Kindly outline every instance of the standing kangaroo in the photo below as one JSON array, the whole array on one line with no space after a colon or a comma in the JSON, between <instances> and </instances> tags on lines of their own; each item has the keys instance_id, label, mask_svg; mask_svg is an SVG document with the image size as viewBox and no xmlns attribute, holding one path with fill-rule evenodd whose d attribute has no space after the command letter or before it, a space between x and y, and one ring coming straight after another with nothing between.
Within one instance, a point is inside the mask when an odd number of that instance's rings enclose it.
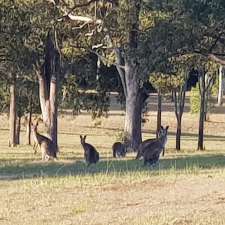
<instances>
[{"instance_id":1,"label":"standing kangaroo","mask_svg":"<svg viewBox=\"0 0 225 225\"><path fill-rule=\"evenodd\" d=\"M145 166L148 162L151 165L157 163L159 159L161 153L165 147L167 141L167 137L168 131L169 126L166 126L166 128L163 128L161 125L160 132L160 137L157 139L152 141L152 140L148 142L146 140L146 142L139 150L143 152L144 164Z\"/></svg>"},{"instance_id":2,"label":"standing kangaroo","mask_svg":"<svg viewBox=\"0 0 225 225\"><path fill-rule=\"evenodd\" d=\"M113 152L113 156L114 158L119 157L125 157L126 153L126 149L124 144L120 142L115 142L112 147Z\"/></svg>"},{"instance_id":3,"label":"standing kangaroo","mask_svg":"<svg viewBox=\"0 0 225 225\"><path fill-rule=\"evenodd\" d=\"M97 163L99 160L99 154L95 148L95 147L90 144L85 142L86 138L86 134L83 138L82 135L80 135L80 138L81 144L84 150L84 154L85 160L88 164L88 166L93 163Z\"/></svg>"},{"instance_id":4,"label":"standing kangaroo","mask_svg":"<svg viewBox=\"0 0 225 225\"><path fill-rule=\"evenodd\" d=\"M163 131L160 127L160 130L158 132L158 138L154 138L148 139L144 141L140 144L138 148L138 152L136 158L134 159L138 159L142 157L146 148L146 146L147 146L152 142L154 142L163 135ZM162 156L164 156L165 151L165 147L164 147L162 152Z\"/></svg>"},{"instance_id":5,"label":"standing kangaroo","mask_svg":"<svg viewBox=\"0 0 225 225\"><path fill-rule=\"evenodd\" d=\"M53 159L57 159L57 154L58 150L51 139L45 136L38 133L37 130L38 122L35 123L37 124L32 124L31 127L32 132L35 144L40 147L42 155L42 160L49 160L51 156ZM36 154L36 149L35 152Z\"/></svg>"}]
</instances>

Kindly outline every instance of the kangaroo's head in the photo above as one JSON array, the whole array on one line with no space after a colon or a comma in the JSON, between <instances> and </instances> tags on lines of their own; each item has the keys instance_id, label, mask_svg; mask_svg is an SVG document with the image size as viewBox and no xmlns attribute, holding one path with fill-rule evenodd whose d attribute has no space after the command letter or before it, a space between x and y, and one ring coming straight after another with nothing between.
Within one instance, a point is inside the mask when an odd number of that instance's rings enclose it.
<instances>
[{"instance_id":1,"label":"kangaroo's head","mask_svg":"<svg viewBox=\"0 0 225 225\"><path fill-rule=\"evenodd\" d=\"M85 144L86 136L85 134L83 138L81 134L80 136L80 140L82 145L84 145Z\"/></svg>"},{"instance_id":2,"label":"kangaroo's head","mask_svg":"<svg viewBox=\"0 0 225 225\"><path fill-rule=\"evenodd\" d=\"M168 131L169 126L166 126L165 128L162 126L161 126L158 134L160 134L158 136L160 137L158 138L163 138L167 137Z\"/></svg>"}]
</instances>

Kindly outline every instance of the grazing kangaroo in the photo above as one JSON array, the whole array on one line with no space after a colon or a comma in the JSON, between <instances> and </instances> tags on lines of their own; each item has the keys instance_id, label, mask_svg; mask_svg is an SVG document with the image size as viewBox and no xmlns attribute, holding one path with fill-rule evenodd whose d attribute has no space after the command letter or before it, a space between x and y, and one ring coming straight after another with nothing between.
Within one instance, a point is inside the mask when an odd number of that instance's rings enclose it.
<instances>
[{"instance_id":1,"label":"grazing kangaroo","mask_svg":"<svg viewBox=\"0 0 225 225\"><path fill-rule=\"evenodd\" d=\"M158 139L151 141L145 143L139 150L143 152L144 164L145 166L148 162L151 165L157 163L159 159L161 153L165 147L167 140L167 135L169 126L166 126L166 128L163 128L161 125L160 132L160 136Z\"/></svg>"},{"instance_id":2,"label":"grazing kangaroo","mask_svg":"<svg viewBox=\"0 0 225 225\"><path fill-rule=\"evenodd\" d=\"M95 148L95 147L90 144L85 142L86 138L86 136L85 134L83 138L81 134L80 137L81 144L84 150L84 154L85 160L88 164L88 166L93 163L97 163L99 160L99 154Z\"/></svg>"},{"instance_id":3,"label":"grazing kangaroo","mask_svg":"<svg viewBox=\"0 0 225 225\"><path fill-rule=\"evenodd\" d=\"M150 138L152 139L148 139L144 141L140 144L138 148L138 152L136 158L134 159L140 159L143 155L145 148L146 150L145 146L147 146L152 142L154 142L159 139L155 138ZM162 131L161 127L158 133L158 138L160 138L162 134L163 129ZM165 149L166 148L163 148L162 156L163 155L164 157Z\"/></svg>"},{"instance_id":4,"label":"grazing kangaroo","mask_svg":"<svg viewBox=\"0 0 225 225\"><path fill-rule=\"evenodd\" d=\"M113 152L113 156L114 158L119 157L125 157L126 153L126 150L125 145L120 142L115 142L112 147Z\"/></svg>"},{"instance_id":5,"label":"grazing kangaroo","mask_svg":"<svg viewBox=\"0 0 225 225\"><path fill-rule=\"evenodd\" d=\"M35 123L37 124L32 124L31 127L32 132L35 144L35 145L40 147L42 155L42 160L49 160L51 156L53 159L57 159L57 154L58 150L51 139L38 133L37 130L38 122ZM35 148L35 152L36 154L36 150Z\"/></svg>"}]
</instances>

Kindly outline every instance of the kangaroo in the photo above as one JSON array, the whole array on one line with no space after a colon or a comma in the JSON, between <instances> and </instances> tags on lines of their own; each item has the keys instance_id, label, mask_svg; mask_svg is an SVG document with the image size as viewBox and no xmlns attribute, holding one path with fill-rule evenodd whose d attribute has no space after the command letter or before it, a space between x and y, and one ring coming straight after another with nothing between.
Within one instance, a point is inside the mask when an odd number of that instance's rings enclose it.
<instances>
[{"instance_id":1,"label":"kangaroo","mask_svg":"<svg viewBox=\"0 0 225 225\"><path fill-rule=\"evenodd\" d=\"M49 160L51 156L53 159L57 159L57 154L58 150L51 139L45 136L38 133L37 130L38 122L35 123L37 124L32 124L31 127L32 132L34 140L36 147L36 149L38 145L41 150L42 154L42 160ZM35 152L36 154L36 150L35 148Z\"/></svg>"},{"instance_id":2,"label":"kangaroo","mask_svg":"<svg viewBox=\"0 0 225 225\"><path fill-rule=\"evenodd\" d=\"M113 156L114 158L119 157L125 157L126 153L125 145L120 142L115 142L112 147L113 152Z\"/></svg>"},{"instance_id":3,"label":"kangaroo","mask_svg":"<svg viewBox=\"0 0 225 225\"><path fill-rule=\"evenodd\" d=\"M83 138L81 134L80 137L81 144L84 150L84 155L86 163L88 163L88 166L93 163L97 163L99 160L99 154L95 148L95 147L90 144L85 142L86 138L86 136L85 134Z\"/></svg>"},{"instance_id":4,"label":"kangaroo","mask_svg":"<svg viewBox=\"0 0 225 225\"><path fill-rule=\"evenodd\" d=\"M160 155L163 150L165 147L167 140L167 135L169 126L166 126L166 128L163 128L161 125L160 132L160 136L158 139L148 142L146 142L140 150L143 152L144 164L145 166L148 162L151 165L157 163L159 160Z\"/></svg>"},{"instance_id":5,"label":"kangaroo","mask_svg":"<svg viewBox=\"0 0 225 225\"><path fill-rule=\"evenodd\" d=\"M154 142L159 139L155 138L150 138L152 139L148 139L144 141L140 144L138 148L138 152L136 158L135 158L136 160L141 158L143 155L145 148L146 150L145 146L147 146L152 142ZM160 129L158 133L158 138L160 138L162 134L162 129ZM165 148L163 148L162 156L164 156L165 150Z\"/></svg>"}]
</instances>

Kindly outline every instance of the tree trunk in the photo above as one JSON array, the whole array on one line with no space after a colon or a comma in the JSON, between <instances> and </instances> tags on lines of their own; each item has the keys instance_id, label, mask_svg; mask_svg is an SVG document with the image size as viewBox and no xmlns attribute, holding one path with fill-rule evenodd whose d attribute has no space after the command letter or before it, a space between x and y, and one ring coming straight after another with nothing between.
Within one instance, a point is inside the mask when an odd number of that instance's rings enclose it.
<instances>
[{"instance_id":1,"label":"tree trunk","mask_svg":"<svg viewBox=\"0 0 225 225\"><path fill-rule=\"evenodd\" d=\"M147 94L143 92L143 88L139 87L139 72L138 72L140 61L139 63L137 55L139 39L139 20L140 8L141 0L128 0L129 9L129 13L127 18L128 22L128 26L127 47L124 51L123 58L121 53L121 49L117 49L115 50L117 61L117 69L119 73L123 87L125 98L126 96L126 107L125 122L124 131L127 138L127 145L137 151L139 145L142 141L141 130L141 118L143 103L147 98Z\"/></svg>"},{"instance_id":2,"label":"tree trunk","mask_svg":"<svg viewBox=\"0 0 225 225\"><path fill-rule=\"evenodd\" d=\"M178 152L181 148L181 118L178 118L177 120L177 124L176 139L176 150L178 150Z\"/></svg>"},{"instance_id":3,"label":"tree trunk","mask_svg":"<svg viewBox=\"0 0 225 225\"><path fill-rule=\"evenodd\" d=\"M10 130L9 133L9 147L13 147L16 146L16 90L16 81L15 77L14 77L12 82L10 86L10 106L9 123Z\"/></svg>"},{"instance_id":4,"label":"tree trunk","mask_svg":"<svg viewBox=\"0 0 225 225\"><path fill-rule=\"evenodd\" d=\"M157 129L156 136L158 139L158 133L160 129L161 125L161 112L162 112L161 108L162 104L162 99L161 92L159 89L158 94L158 100L157 115Z\"/></svg>"},{"instance_id":5,"label":"tree trunk","mask_svg":"<svg viewBox=\"0 0 225 225\"><path fill-rule=\"evenodd\" d=\"M201 99L200 110L199 125L198 142L198 148L196 149L200 150L204 150L203 141L204 143L204 125L205 109L205 77L204 74L200 81L201 83L201 91L200 89L201 95Z\"/></svg>"},{"instance_id":6,"label":"tree trunk","mask_svg":"<svg viewBox=\"0 0 225 225\"><path fill-rule=\"evenodd\" d=\"M171 94L171 102L174 102L174 91L172 89Z\"/></svg>"},{"instance_id":7,"label":"tree trunk","mask_svg":"<svg viewBox=\"0 0 225 225\"><path fill-rule=\"evenodd\" d=\"M31 145L31 127L32 113L32 108L30 108L30 112L28 113L28 117L26 127L26 141L27 145Z\"/></svg>"},{"instance_id":8,"label":"tree trunk","mask_svg":"<svg viewBox=\"0 0 225 225\"><path fill-rule=\"evenodd\" d=\"M220 66L219 71L219 83L218 98L218 105L221 106L222 106L223 102L222 100L223 96L223 66Z\"/></svg>"},{"instance_id":9,"label":"tree trunk","mask_svg":"<svg viewBox=\"0 0 225 225\"><path fill-rule=\"evenodd\" d=\"M20 138L21 124L21 116L18 116L16 122L16 144L19 145L20 143Z\"/></svg>"},{"instance_id":10,"label":"tree trunk","mask_svg":"<svg viewBox=\"0 0 225 225\"><path fill-rule=\"evenodd\" d=\"M128 145L136 151L138 148L138 147L142 140L141 131L141 116L142 104L140 100L140 95L136 94L134 89L130 89L128 93L129 93L126 99L126 105L125 124L125 128L124 130L127 137Z\"/></svg>"},{"instance_id":11,"label":"tree trunk","mask_svg":"<svg viewBox=\"0 0 225 225\"><path fill-rule=\"evenodd\" d=\"M44 123L48 129L48 132L56 148L57 148L58 144L57 135L57 114L58 108L57 99L58 87L60 68L60 53L58 48L56 35L56 31L54 31L54 38L52 38L52 35L49 31L47 38L45 53L45 59L44 63L42 67L41 73L38 74L39 84L39 95L42 114Z\"/></svg>"},{"instance_id":12,"label":"tree trunk","mask_svg":"<svg viewBox=\"0 0 225 225\"><path fill-rule=\"evenodd\" d=\"M57 82L53 80L51 81L50 92L50 109L51 107L50 114L50 122L51 120L50 127L50 136L52 140L55 145L56 148L58 144L57 135L57 122L58 112L57 95Z\"/></svg>"}]
</instances>

